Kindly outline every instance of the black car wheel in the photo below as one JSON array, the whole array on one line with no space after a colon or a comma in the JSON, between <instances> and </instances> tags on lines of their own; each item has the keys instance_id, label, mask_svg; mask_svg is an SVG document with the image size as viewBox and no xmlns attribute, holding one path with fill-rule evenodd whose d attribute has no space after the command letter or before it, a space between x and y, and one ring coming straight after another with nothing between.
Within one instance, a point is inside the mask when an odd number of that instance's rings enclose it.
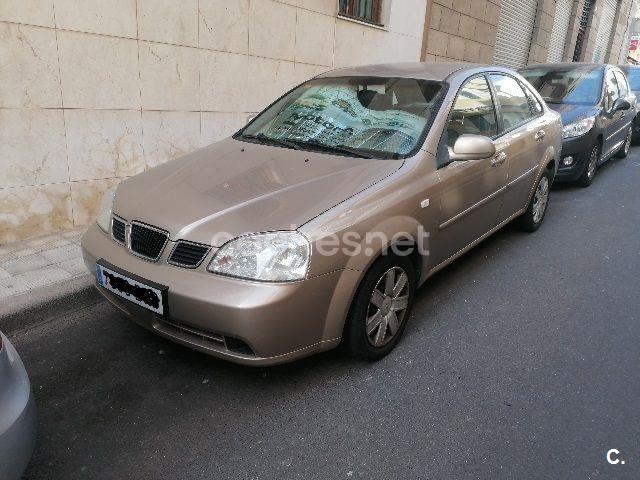
<instances>
[{"instance_id":1,"label":"black car wheel","mask_svg":"<svg viewBox=\"0 0 640 480\"><path fill-rule=\"evenodd\" d=\"M365 275L354 298L345 329L344 344L349 353L356 357L372 361L383 358L394 348L402 336L410 315L416 286L416 275L414 267L409 258L403 256L385 255L375 262Z\"/></svg>"},{"instance_id":2,"label":"black car wheel","mask_svg":"<svg viewBox=\"0 0 640 480\"><path fill-rule=\"evenodd\" d=\"M584 171L576 182L577 185L581 187L587 187L591 185L596 174L597 169L600 156L600 149L598 145L594 145L591 150L588 157L587 162L585 162Z\"/></svg>"},{"instance_id":3,"label":"black car wheel","mask_svg":"<svg viewBox=\"0 0 640 480\"><path fill-rule=\"evenodd\" d=\"M627 158L632 143L633 135L633 129L629 127L629 130L625 139L625 142L618 152L617 151L616 156L619 158Z\"/></svg>"}]
</instances>

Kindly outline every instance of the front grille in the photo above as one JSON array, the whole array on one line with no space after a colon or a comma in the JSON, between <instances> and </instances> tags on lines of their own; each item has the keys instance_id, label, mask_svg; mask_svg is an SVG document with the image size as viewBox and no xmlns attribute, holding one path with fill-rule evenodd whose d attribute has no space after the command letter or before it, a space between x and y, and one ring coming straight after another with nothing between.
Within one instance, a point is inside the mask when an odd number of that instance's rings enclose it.
<instances>
[{"instance_id":1,"label":"front grille","mask_svg":"<svg viewBox=\"0 0 640 480\"><path fill-rule=\"evenodd\" d=\"M157 260L160 256L168 239L168 233L159 229L141 224L132 222L131 226L130 241L130 247L133 252L141 256L151 260Z\"/></svg>"},{"instance_id":2,"label":"front grille","mask_svg":"<svg viewBox=\"0 0 640 480\"><path fill-rule=\"evenodd\" d=\"M123 221L113 216L112 223L112 234L114 239L118 242L124 245L126 242L126 223Z\"/></svg>"},{"instance_id":3,"label":"front grille","mask_svg":"<svg viewBox=\"0 0 640 480\"><path fill-rule=\"evenodd\" d=\"M169 258L168 262L174 265L189 268L195 268L200 265L208 253L210 249L209 247L188 242L180 241L174 248Z\"/></svg>"}]
</instances>

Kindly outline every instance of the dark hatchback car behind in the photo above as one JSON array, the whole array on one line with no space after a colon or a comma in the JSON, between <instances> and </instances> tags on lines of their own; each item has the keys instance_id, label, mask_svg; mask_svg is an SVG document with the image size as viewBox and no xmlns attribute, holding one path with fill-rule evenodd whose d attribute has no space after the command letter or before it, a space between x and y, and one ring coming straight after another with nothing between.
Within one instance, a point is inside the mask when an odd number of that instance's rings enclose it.
<instances>
[{"instance_id":1,"label":"dark hatchback car behind","mask_svg":"<svg viewBox=\"0 0 640 480\"><path fill-rule=\"evenodd\" d=\"M562 159L555 180L562 182L574 182L581 186L585 187L591 184L599 166L615 155L622 157L627 155L632 139L632 126L636 110L636 98L630 88L625 74L617 67L612 65L568 63L533 65L519 71L539 92L551 108L562 115L563 129Z\"/></svg>"},{"instance_id":2,"label":"dark hatchback car behind","mask_svg":"<svg viewBox=\"0 0 640 480\"><path fill-rule=\"evenodd\" d=\"M620 65L620 69L626 74L629 84L631 90L638 100L640 97L640 65ZM640 115L636 112L633 128L633 139L634 143L640 143Z\"/></svg>"}]
</instances>

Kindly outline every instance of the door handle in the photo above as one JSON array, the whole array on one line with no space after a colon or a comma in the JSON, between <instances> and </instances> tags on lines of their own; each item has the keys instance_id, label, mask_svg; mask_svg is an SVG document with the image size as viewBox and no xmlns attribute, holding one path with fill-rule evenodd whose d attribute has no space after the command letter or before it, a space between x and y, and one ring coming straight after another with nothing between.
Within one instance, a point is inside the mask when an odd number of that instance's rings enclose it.
<instances>
[{"instance_id":1,"label":"door handle","mask_svg":"<svg viewBox=\"0 0 640 480\"><path fill-rule=\"evenodd\" d=\"M491 165L492 167L496 167L500 166L505 163L507 156L505 152L500 152L491 159Z\"/></svg>"},{"instance_id":2,"label":"door handle","mask_svg":"<svg viewBox=\"0 0 640 480\"><path fill-rule=\"evenodd\" d=\"M534 137L536 141L541 141L546 135L545 131L543 130L539 130L535 135L535 137Z\"/></svg>"}]
</instances>

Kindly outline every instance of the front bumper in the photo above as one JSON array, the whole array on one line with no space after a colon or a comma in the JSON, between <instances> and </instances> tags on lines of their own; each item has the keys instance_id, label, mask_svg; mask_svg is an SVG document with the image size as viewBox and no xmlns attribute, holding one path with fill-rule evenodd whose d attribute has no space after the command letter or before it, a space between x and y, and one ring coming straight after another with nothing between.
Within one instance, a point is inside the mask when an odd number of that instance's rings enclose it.
<instances>
[{"instance_id":1,"label":"front bumper","mask_svg":"<svg viewBox=\"0 0 640 480\"><path fill-rule=\"evenodd\" d=\"M579 137L568 139L563 139L561 159L559 163L558 170L556 174L555 181L560 182L574 182L581 176L587 164L589 155L596 139L593 130L584 135ZM574 159L573 163L570 167L563 166L563 159L571 155Z\"/></svg>"},{"instance_id":2,"label":"front bumper","mask_svg":"<svg viewBox=\"0 0 640 480\"><path fill-rule=\"evenodd\" d=\"M16 351L3 335L3 347L0 351L0 478L4 480L20 479L31 457L35 443L37 418L35 405L30 384L25 368Z\"/></svg>"},{"instance_id":3,"label":"front bumper","mask_svg":"<svg viewBox=\"0 0 640 480\"><path fill-rule=\"evenodd\" d=\"M360 272L343 270L292 283L262 283L234 279L208 273L206 268L213 251L198 269L191 270L169 265L166 261L167 252L171 251L173 245L168 244L158 262L149 262L133 255L124 247L115 242L97 226L93 224L82 239L83 258L87 267L95 276L95 262L100 259L148 281L168 286L169 317L162 317L119 297L100 287L97 288L107 299L137 323L159 335L196 350L242 364L259 366L283 363L335 347L339 344L346 315L360 277Z\"/></svg>"}]
</instances>

